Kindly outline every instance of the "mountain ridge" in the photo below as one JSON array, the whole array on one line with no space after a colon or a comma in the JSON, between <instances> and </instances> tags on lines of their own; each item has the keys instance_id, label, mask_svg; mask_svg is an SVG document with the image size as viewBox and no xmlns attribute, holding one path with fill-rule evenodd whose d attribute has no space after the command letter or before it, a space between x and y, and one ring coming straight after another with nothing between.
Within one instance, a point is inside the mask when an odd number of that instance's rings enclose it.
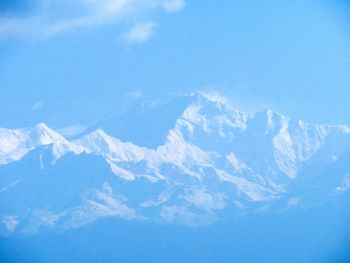
<instances>
[{"instance_id":1,"label":"mountain ridge","mask_svg":"<svg viewBox=\"0 0 350 263\"><path fill-rule=\"evenodd\" d=\"M145 116L154 120L155 130L163 131L167 130L163 143L148 147L130 141L126 142L106 133L101 127L69 141L43 123L33 128L12 130L0 128L0 195L6 200L20 191L22 195L34 195L46 190L62 191L61 195L48 196L47 207L27 201L23 201L28 209L24 211L24 205L7 206L0 210L0 216L7 225L3 234L10 234L14 232L39 231L41 227L75 228L105 217L116 217L128 220L149 220L193 226L210 224L219 219L217 215L229 211L257 210L281 201L283 207L300 206L309 202L307 195L291 189L308 189L315 178L324 184L330 181L333 188L322 193L326 199L347 191L350 171L344 160L350 150L350 128L344 125L316 125L292 119L281 114L268 110L250 114L236 110L222 98L213 98L196 93L189 96L177 98L175 104L184 99L175 112L171 112L173 104L160 106L173 116L181 112L170 128L155 117L157 106L153 105L149 114L145 108ZM330 167L339 173L332 177L325 173ZM51 206L49 201L59 202L53 198L61 198L59 207ZM113 126L117 120L102 122L104 127ZM28 220L37 222L35 229L27 224ZM129 132L132 138L133 128L137 123L133 123ZM71 180L75 185L66 185ZM76 200L74 206L69 200ZM74 187L80 189L75 194ZM90 179L84 182L84 176ZM33 178L28 179L28 172ZM147 125L147 117L143 120ZM69 193L64 189L71 189Z\"/></svg>"}]
</instances>

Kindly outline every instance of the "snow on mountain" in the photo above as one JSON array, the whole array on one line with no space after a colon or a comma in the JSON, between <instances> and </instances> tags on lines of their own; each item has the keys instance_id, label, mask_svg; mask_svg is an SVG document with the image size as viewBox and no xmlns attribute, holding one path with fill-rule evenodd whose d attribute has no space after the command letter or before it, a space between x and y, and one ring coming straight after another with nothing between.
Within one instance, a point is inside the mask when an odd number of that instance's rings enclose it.
<instances>
[{"instance_id":1,"label":"snow on mountain","mask_svg":"<svg viewBox=\"0 0 350 263\"><path fill-rule=\"evenodd\" d=\"M3 206L0 211L4 228L11 232L18 228L34 232L43 227L59 226L63 228L78 227L104 217L117 217L127 219L157 220L188 225L208 225L217 219L217 211L237 211L254 209L281 201L288 208L293 200L293 204L299 205L311 199L312 193L321 193L328 198L348 191L350 171L346 169L347 155L350 150L350 128L346 126L315 125L293 119L269 110L251 114L236 110L222 98L197 93L187 96L180 96L172 103L144 108L130 117L124 116L102 122L89 129L80 137L70 141L43 124L27 129L0 129L0 199L14 204ZM327 186L324 192L310 186L315 182ZM336 171L337 175L330 178L329 171ZM35 220L36 224L32 225L24 223ZM149 136L151 143L145 141ZM304 193L308 188L309 194ZM22 199L26 195L31 197Z\"/></svg>"},{"instance_id":2,"label":"snow on mountain","mask_svg":"<svg viewBox=\"0 0 350 263\"><path fill-rule=\"evenodd\" d=\"M0 128L0 164L5 164L12 161L16 161L20 159L31 150L38 146L50 144L54 143L57 144L68 144L67 140L59 134L46 126L46 125L42 123L32 128L11 130L9 129Z\"/></svg>"},{"instance_id":3,"label":"snow on mountain","mask_svg":"<svg viewBox=\"0 0 350 263\"><path fill-rule=\"evenodd\" d=\"M75 146L76 145L82 149L87 153L91 153L105 156L112 160L128 162L128 161L135 162L145 159L145 157L149 151L145 148L139 147L131 143L124 143L117 139L107 135L104 131L99 129L72 142Z\"/></svg>"}]
</instances>

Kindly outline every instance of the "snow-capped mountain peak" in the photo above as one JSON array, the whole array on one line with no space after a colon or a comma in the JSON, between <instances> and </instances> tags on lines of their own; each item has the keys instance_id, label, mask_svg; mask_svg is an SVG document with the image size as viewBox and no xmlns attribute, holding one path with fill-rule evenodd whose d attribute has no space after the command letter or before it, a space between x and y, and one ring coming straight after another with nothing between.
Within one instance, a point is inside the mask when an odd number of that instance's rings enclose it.
<instances>
[{"instance_id":1,"label":"snow-capped mountain peak","mask_svg":"<svg viewBox=\"0 0 350 263\"><path fill-rule=\"evenodd\" d=\"M21 159L24 155L34 148L42 145L55 144L67 144L68 142L65 138L58 133L48 127L45 124L41 123L36 126L31 128L19 129L8 129L0 128L0 164L3 164Z\"/></svg>"},{"instance_id":2,"label":"snow-capped mountain peak","mask_svg":"<svg viewBox=\"0 0 350 263\"><path fill-rule=\"evenodd\" d=\"M67 143L68 141L61 135L57 132L49 128L46 124L42 123L39 124L33 128L28 130L30 134L29 136L35 141L31 142L32 144L43 145L51 144L56 143Z\"/></svg>"}]
</instances>

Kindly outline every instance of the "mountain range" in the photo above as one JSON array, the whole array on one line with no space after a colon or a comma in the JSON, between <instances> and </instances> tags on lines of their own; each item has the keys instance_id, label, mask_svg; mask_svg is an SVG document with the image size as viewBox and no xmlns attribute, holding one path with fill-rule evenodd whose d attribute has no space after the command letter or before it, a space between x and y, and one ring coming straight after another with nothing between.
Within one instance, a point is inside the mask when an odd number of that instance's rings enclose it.
<instances>
[{"instance_id":1,"label":"mountain range","mask_svg":"<svg viewBox=\"0 0 350 263\"><path fill-rule=\"evenodd\" d=\"M195 227L207 226L215 222L253 213L264 213L318 207L346 194L350 188L350 128L345 125L319 125L293 119L271 110L249 113L239 111L224 99L200 93L179 96L166 103L146 102L133 107L128 111L93 125L80 134L68 139L42 123L32 128L14 129L0 128L0 236L34 234L46 229L69 230L92 224L101 219L117 219L170 225L174 224Z\"/></svg>"}]
</instances>

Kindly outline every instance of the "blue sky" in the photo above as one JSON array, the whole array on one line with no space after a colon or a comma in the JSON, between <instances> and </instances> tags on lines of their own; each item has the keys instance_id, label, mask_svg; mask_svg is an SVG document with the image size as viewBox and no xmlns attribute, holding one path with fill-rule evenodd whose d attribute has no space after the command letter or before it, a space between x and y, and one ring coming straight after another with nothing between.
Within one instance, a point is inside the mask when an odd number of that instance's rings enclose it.
<instances>
[{"instance_id":1,"label":"blue sky","mask_svg":"<svg viewBox=\"0 0 350 263\"><path fill-rule=\"evenodd\" d=\"M228 97L237 108L249 111L270 108L294 117L320 123L350 123L350 18L349 4L345 1L315 0L304 1L254 0L191 1L177 0L108 0L104 1L86 0L40 0L18 1L2 1L0 5L0 127L30 126L42 121L57 129L73 125L87 125L116 114L129 103L146 99L166 100L175 94L192 92L198 90L217 92Z\"/></svg>"}]
</instances>

